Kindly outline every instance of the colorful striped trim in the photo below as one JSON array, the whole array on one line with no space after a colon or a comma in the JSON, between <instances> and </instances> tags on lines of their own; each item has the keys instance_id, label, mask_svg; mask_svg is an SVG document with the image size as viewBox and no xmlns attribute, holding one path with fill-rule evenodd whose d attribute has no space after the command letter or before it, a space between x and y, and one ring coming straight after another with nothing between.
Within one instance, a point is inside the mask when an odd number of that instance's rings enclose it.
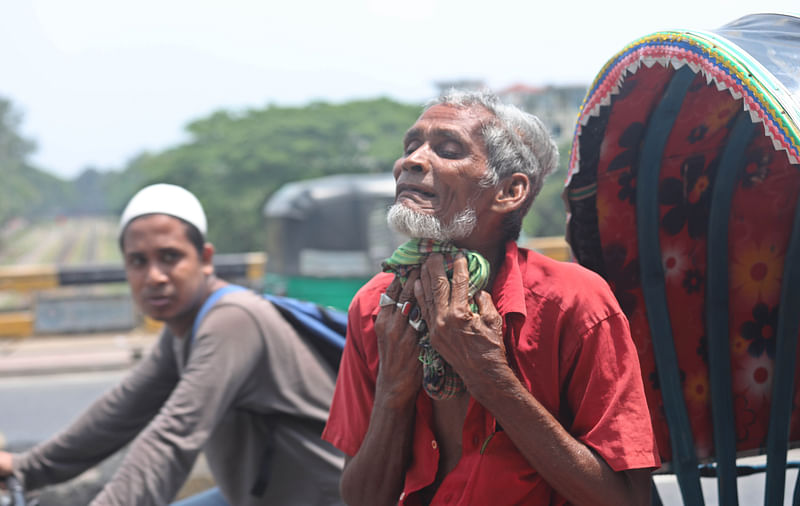
<instances>
[{"instance_id":1,"label":"colorful striped trim","mask_svg":"<svg viewBox=\"0 0 800 506\"><path fill-rule=\"evenodd\" d=\"M579 141L582 128L592 116L599 115L600 107L610 104L612 96L618 93L627 74L634 74L642 65L649 67L658 64L678 69L686 65L695 73L701 72L709 83L714 82L719 90L728 90L734 99L743 99L744 110L749 112L752 121L761 123L764 127L764 134L771 138L775 149L785 151L791 164L800 164L800 114L786 90L763 66L736 45L716 35L705 32L658 32L635 41L627 46L616 56L607 62L595 79L581 107L573 138L567 182L579 171Z\"/></svg>"},{"instance_id":2,"label":"colorful striped trim","mask_svg":"<svg viewBox=\"0 0 800 506\"><path fill-rule=\"evenodd\" d=\"M585 199L590 197L596 194L597 190L597 184L596 182L589 185L585 186L579 188L569 189L568 194L570 201L577 201Z\"/></svg>"}]
</instances>

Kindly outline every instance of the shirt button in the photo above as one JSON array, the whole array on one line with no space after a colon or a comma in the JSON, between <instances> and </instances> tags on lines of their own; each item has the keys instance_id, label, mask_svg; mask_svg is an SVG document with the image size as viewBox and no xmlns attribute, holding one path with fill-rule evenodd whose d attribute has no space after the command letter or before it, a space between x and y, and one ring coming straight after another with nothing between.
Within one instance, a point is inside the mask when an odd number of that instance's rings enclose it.
<instances>
[{"instance_id":1,"label":"shirt button","mask_svg":"<svg viewBox=\"0 0 800 506\"><path fill-rule=\"evenodd\" d=\"M432 448L435 450L436 450L438 446L436 440L432 440L431 443Z\"/></svg>"}]
</instances>

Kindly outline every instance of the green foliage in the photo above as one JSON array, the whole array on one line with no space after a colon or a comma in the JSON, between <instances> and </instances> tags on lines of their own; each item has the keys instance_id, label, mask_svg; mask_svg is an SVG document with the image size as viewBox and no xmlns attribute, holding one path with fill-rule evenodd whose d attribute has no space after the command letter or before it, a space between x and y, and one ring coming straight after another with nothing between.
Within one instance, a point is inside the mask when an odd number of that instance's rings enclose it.
<instances>
[{"instance_id":1,"label":"green foliage","mask_svg":"<svg viewBox=\"0 0 800 506\"><path fill-rule=\"evenodd\" d=\"M26 159L36 146L19 134L20 118L9 101L0 98L0 174L4 178L0 190L0 226L15 216L35 217L59 214L107 214L118 216L128 199L140 188L150 183L167 182L182 185L194 192L203 203L209 218L210 238L220 252L262 251L264 247L262 208L273 192L287 182L342 173L388 172L401 152L401 138L422 111L419 105L403 104L384 98L336 104L317 102L301 107L270 106L238 112L218 111L186 125L188 139L185 143L157 153L142 153L118 171L99 171L90 167L72 181L66 182L30 166ZM567 168L568 143L560 147L561 159L559 170L549 177L523 224L524 234L529 237L564 234L565 215L561 196Z\"/></svg>"},{"instance_id":2,"label":"green foliage","mask_svg":"<svg viewBox=\"0 0 800 506\"><path fill-rule=\"evenodd\" d=\"M238 114L226 111L219 111L189 124L186 128L191 137L187 143L157 154L143 154L129 164L123 172L106 177L108 205L115 212L119 212L131 195L142 186L156 182L180 184L191 190L203 203L209 218L209 238L220 252L263 250L262 207L273 191L287 182L341 173L364 173L389 171L401 151L401 140L406 130L417 118L421 110L419 106L397 103L386 98L340 104L314 103L304 107L271 106Z\"/></svg>"},{"instance_id":3,"label":"green foliage","mask_svg":"<svg viewBox=\"0 0 800 506\"><path fill-rule=\"evenodd\" d=\"M528 237L539 237L564 235L566 226L566 212L562 198L562 194L567 175L570 144L566 142L559 146L560 159L558 169L546 179L541 191L532 205L530 210L523 221L523 234Z\"/></svg>"},{"instance_id":4,"label":"green foliage","mask_svg":"<svg viewBox=\"0 0 800 506\"><path fill-rule=\"evenodd\" d=\"M57 202L68 193L67 186L65 182L31 166L27 160L35 148L35 143L22 137L19 131L21 116L17 113L9 100L0 97L0 176L2 180L0 187L0 229L11 219L17 217L36 217L50 215L57 212L58 206Z\"/></svg>"}]
</instances>

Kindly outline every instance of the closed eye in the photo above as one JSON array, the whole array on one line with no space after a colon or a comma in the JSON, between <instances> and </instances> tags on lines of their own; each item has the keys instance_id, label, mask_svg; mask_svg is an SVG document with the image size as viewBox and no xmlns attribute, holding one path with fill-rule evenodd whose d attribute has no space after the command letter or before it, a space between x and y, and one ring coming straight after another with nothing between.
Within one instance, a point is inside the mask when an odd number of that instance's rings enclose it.
<instances>
[{"instance_id":1,"label":"closed eye","mask_svg":"<svg viewBox=\"0 0 800 506\"><path fill-rule=\"evenodd\" d=\"M449 140L440 144L436 146L436 151L438 155L444 158L451 159L457 159L463 157L463 149L460 143L450 140Z\"/></svg>"},{"instance_id":2,"label":"closed eye","mask_svg":"<svg viewBox=\"0 0 800 506\"><path fill-rule=\"evenodd\" d=\"M404 151L404 155L407 156L409 155L415 151L419 148L421 144L418 140L413 140L405 144Z\"/></svg>"}]
</instances>

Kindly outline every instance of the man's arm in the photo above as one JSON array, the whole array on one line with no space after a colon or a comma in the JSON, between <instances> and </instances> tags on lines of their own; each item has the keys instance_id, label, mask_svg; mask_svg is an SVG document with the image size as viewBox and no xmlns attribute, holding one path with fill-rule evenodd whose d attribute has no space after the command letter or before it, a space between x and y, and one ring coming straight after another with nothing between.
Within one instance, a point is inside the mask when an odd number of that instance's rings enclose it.
<instances>
[{"instance_id":1,"label":"man's arm","mask_svg":"<svg viewBox=\"0 0 800 506\"><path fill-rule=\"evenodd\" d=\"M414 290L417 300L423 300L423 313L429 325L432 344L463 379L471 395L492 413L519 451L553 488L574 504L645 505L650 499L649 470L615 472L601 457L571 435L523 385L508 365L502 331L502 319L496 310L488 293L481 291L474 298L478 308L477 314L470 310L468 298L469 279L466 261L462 256L456 259L452 282L448 282L440 256L432 255L422 268L421 278Z\"/></svg>"},{"instance_id":2,"label":"man's arm","mask_svg":"<svg viewBox=\"0 0 800 506\"><path fill-rule=\"evenodd\" d=\"M259 329L243 308L236 306L218 304L209 312L192 344L191 353L179 381L159 412L131 445L122 463L112 479L94 501L92 505L119 504L156 505L167 503L172 500L189 473L197 457L220 420L230 408L244 383L263 362L263 343Z\"/></svg>"},{"instance_id":3,"label":"man's arm","mask_svg":"<svg viewBox=\"0 0 800 506\"><path fill-rule=\"evenodd\" d=\"M387 306L382 308L375 322L380 364L375 387L375 398L366 434L357 453L346 461L341 481L341 492L343 500L350 506L396 504L402 490L405 473L411 456L415 411L415 402L422 380L421 365L418 359L417 333L408 323L407 317L395 306ZM413 301L413 286L419 271L413 271L402 290L397 277L387 289L386 294L396 301Z\"/></svg>"},{"instance_id":4,"label":"man's arm","mask_svg":"<svg viewBox=\"0 0 800 506\"><path fill-rule=\"evenodd\" d=\"M127 444L151 420L167 397L177 381L177 375L165 376L161 372L171 356L162 338L150 352L122 381L97 400L66 429L50 439L37 445L29 451L22 454L4 455L1 473L11 471L5 468L13 463L13 469L24 477L26 488L33 489L49 484L65 481L95 465Z\"/></svg>"},{"instance_id":5,"label":"man's arm","mask_svg":"<svg viewBox=\"0 0 800 506\"><path fill-rule=\"evenodd\" d=\"M467 383L470 392L476 400L491 412L520 452L551 486L572 503L578 505L600 504L617 505L648 505L650 500L650 469L614 472L603 458L572 436L538 401L521 383L510 368L494 365L490 368L486 368L484 379Z\"/></svg>"}]
</instances>

